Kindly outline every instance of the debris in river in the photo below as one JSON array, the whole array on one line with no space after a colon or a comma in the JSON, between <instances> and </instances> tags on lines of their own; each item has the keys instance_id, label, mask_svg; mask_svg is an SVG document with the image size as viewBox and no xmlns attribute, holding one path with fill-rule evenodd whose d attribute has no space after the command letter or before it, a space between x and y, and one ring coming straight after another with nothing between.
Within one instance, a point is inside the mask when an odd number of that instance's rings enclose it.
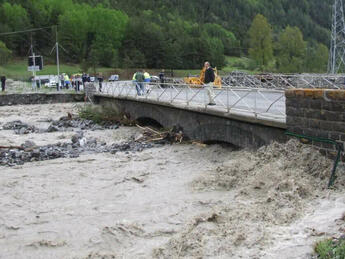
<instances>
[{"instance_id":1,"label":"debris in river","mask_svg":"<svg viewBox=\"0 0 345 259\"><path fill-rule=\"evenodd\" d=\"M35 127L27 124L19 120L17 120L10 122L6 123L2 126L3 130L14 130L16 134L23 135L23 134L27 134L37 132L40 130Z\"/></svg>"},{"instance_id":2,"label":"debris in river","mask_svg":"<svg viewBox=\"0 0 345 259\"><path fill-rule=\"evenodd\" d=\"M83 119L78 117L73 119L70 115L66 117L62 117L58 120L52 122L47 131L49 132L60 131L65 131L66 129L73 128L77 128L83 130L94 130L113 129L118 129L120 124L118 123L109 122L105 122L98 124L91 120Z\"/></svg>"},{"instance_id":3,"label":"debris in river","mask_svg":"<svg viewBox=\"0 0 345 259\"><path fill-rule=\"evenodd\" d=\"M177 126L173 127L171 130L165 131L158 131L149 127L143 127L139 125L135 125L144 131L142 135L135 140L137 141L152 142L163 143L167 142L172 143L180 143L182 142L184 137L183 130L181 127L177 127Z\"/></svg>"},{"instance_id":4,"label":"debris in river","mask_svg":"<svg viewBox=\"0 0 345 259\"><path fill-rule=\"evenodd\" d=\"M60 143L47 145L38 147L34 142L27 141L20 146L0 146L0 165L14 166L15 165L21 165L27 162L40 161L62 158L74 158L79 157L83 153L108 153L115 154L118 152L140 152L147 148L151 148L155 145L148 143L144 143L133 140L119 144L106 145L105 143L99 143L95 138L85 138L83 132L80 131L73 135L70 143Z\"/></svg>"}]
</instances>

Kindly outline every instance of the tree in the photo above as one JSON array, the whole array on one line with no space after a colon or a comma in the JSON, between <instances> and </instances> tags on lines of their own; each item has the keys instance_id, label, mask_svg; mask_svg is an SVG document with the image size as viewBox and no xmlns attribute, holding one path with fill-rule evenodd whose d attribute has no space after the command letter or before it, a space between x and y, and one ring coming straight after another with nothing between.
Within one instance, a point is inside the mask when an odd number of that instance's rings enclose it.
<instances>
[{"instance_id":1,"label":"tree","mask_svg":"<svg viewBox=\"0 0 345 259\"><path fill-rule=\"evenodd\" d=\"M211 63L214 67L215 66L220 69L224 66L225 63L224 48L223 44L221 40L217 38L212 38L208 39L208 40L210 56L208 59Z\"/></svg>"},{"instance_id":2,"label":"tree","mask_svg":"<svg viewBox=\"0 0 345 259\"><path fill-rule=\"evenodd\" d=\"M303 39L302 33L298 27L293 27L287 26L287 27L280 36L277 45L278 54L277 59L277 66L279 71L286 73L290 73L303 72L305 63L304 60L306 52L306 43Z\"/></svg>"},{"instance_id":3,"label":"tree","mask_svg":"<svg viewBox=\"0 0 345 259\"><path fill-rule=\"evenodd\" d=\"M262 70L266 67L273 58L272 30L270 25L267 20L262 14L258 14L254 19L249 31L250 43L249 55L256 63L258 67Z\"/></svg>"},{"instance_id":4,"label":"tree","mask_svg":"<svg viewBox=\"0 0 345 259\"><path fill-rule=\"evenodd\" d=\"M12 51L7 48L4 42L0 41L0 65L2 65L6 64L9 60L11 56L12 52Z\"/></svg>"},{"instance_id":5,"label":"tree","mask_svg":"<svg viewBox=\"0 0 345 259\"><path fill-rule=\"evenodd\" d=\"M20 31L32 28L48 27L45 29L33 32L32 37L36 52L48 56L55 41L55 31L49 28L58 24L59 41L66 51L61 50L61 58L74 63L90 63L105 66L136 66L158 68L200 68L205 59L220 67L224 59L224 55L246 55L249 48L249 54L255 59L254 66L266 69L275 64L272 55L272 31L275 38L287 25L299 27L307 41L315 43L307 47L307 55L302 57L297 55L290 59L277 48L275 54L282 54L276 65L285 71L300 71L305 68L311 71L323 71L322 67L316 67L317 59L325 60L325 47L316 46L319 42L328 46L330 34L329 30L333 0L215 0L211 3L206 0L173 0L167 1L147 0L143 1L133 0L0 0L0 32ZM8 48L13 51L13 55L26 56L30 45L30 33L0 37ZM286 65L291 61L295 62L289 69Z\"/></svg>"},{"instance_id":6,"label":"tree","mask_svg":"<svg viewBox=\"0 0 345 259\"><path fill-rule=\"evenodd\" d=\"M59 36L61 44L68 52L67 60L79 63L83 61L86 62L85 59L86 54L85 53L90 51L88 47L88 34L89 30L88 17L89 12L91 12L91 8L85 5L82 5L77 8L73 8L67 11L59 17L59 27L60 29Z\"/></svg>"},{"instance_id":7,"label":"tree","mask_svg":"<svg viewBox=\"0 0 345 259\"><path fill-rule=\"evenodd\" d=\"M97 6L98 7L93 8L89 15L89 31L94 34L94 39L91 46L92 52L91 50L93 65L101 65L109 67L116 65L118 56L118 50L121 46L121 44L125 35L125 30L128 22L128 18L125 14L120 11L103 8L102 4Z\"/></svg>"},{"instance_id":8,"label":"tree","mask_svg":"<svg viewBox=\"0 0 345 259\"><path fill-rule=\"evenodd\" d=\"M10 3L4 2L0 8L0 30L6 32L12 31L16 31L30 28L31 26L28 18L27 11L20 5L15 4L11 5ZM27 52L29 44L23 44L23 37L24 41L29 42L28 38L22 35L12 35L14 36L4 38L4 41L8 48L16 51L18 54L23 55Z\"/></svg>"},{"instance_id":9,"label":"tree","mask_svg":"<svg viewBox=\"0 0 345 259\"><path fill-rule=\"evenodd\" d=\"M235 47L236 42L236 38L233 33L227 30L219 24L214 24L208 23L203 25L203 28L207 33L209 37L216 38L221 40L224 47L224 54L227 55L231 55L234 45Z\"/></svg>"},{"instance_id":10,"label":"tree","mask_svg":"<svg viewBox=\"0 0 345 259\"><path fill-rule=\"evenodd\" d=\"M325 73L327 70L329 51L327 47L324 44L320 43L309 43L308 45L306 57L306 66L305 66L308 72L319 73Z\"/></svg>"},{"instance_id":11,"label":"tree","mask_svg":"<svg viewBox=\"0 0 345 259\"><path fill-rule=\"evenodd\" d=\"M83 4L84 5L77 5L60 16L59 22L61 30L60 35L62 44L68 52L68 59L75 62L82 62L91 63L92 67L97 67L98 65L111 66L116 64L118 56L118 51L121 46L124 37L128 19L127 15L126 15L120 11L103 8L100 4L93 8L91 6Z\"/></svg>"}]
</instances>

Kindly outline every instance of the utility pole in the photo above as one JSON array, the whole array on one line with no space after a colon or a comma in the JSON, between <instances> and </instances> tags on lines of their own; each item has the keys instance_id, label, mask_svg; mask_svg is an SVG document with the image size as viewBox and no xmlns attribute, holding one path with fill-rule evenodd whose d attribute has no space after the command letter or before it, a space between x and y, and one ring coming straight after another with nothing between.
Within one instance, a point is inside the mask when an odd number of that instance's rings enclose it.
<instances>
[{"instance_id":1,"label":"utility pole","mask_svg":"<svg viewBox=\"0 0 345 259\"><path fill-rule=\"evenodd\" d=\"M60 90L60 73L59 58L59 50L58 37L58 33L57 24L56 26L56 51L57 67L58 83L58 90Z\"/></svg>"},{"instance_id":2,"label":"utility pole","mask_svg":"<svg viewBox=\"0 0 345 259\"><path fill-rule=\"evenodd\" d=\"M33 76L33 81L35 84L35 88L36 86L36 70L35 55L33 47L33 43L32 34L31 35L31 52L33 63L33 72L32 70Z\"/></svg>"},{"instance_id":3,"label":"utility pole","mask_svg":"<svg viewBox=\"0 0 345 259\"><path fill-rule=\"evenodd\" d=\"M336 0L332 8L332 22L331 43L329 57L328 72L332 74L340 73L345 71L345 24L344 17L343 0Z\"/></svg>"},{"instance_id":4,"label":"utility pole","mask_svg":"<svg viewBox=\"0 0 345 259\"><path fill-rule=\"evenodd\" d=\"M55 48L56 50L56 56L57 72L57 90L59 91L61 86L60 77L60 73L59 56L59 51L58 34L58 27L56 24L55 28L56 34L56 41L55 45L51 51L51 54Z\"/></svg>"}]
</instances>

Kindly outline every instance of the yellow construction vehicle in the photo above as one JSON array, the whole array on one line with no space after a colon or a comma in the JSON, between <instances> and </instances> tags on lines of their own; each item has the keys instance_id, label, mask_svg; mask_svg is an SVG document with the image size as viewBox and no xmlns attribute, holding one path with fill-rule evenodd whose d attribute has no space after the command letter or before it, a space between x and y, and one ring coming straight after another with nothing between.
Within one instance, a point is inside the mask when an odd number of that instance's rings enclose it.
<instances>
[{"instance_id":1,"label":"yellow construction vehicle","mask_svg":"<svg viewBox=\"0 0 345 259\"><path fill-rule=\"evenodd\" d=\"M189 85L196 88L200 87L204 84L205 74L206 69L204 68L203 68L200 73L200 76L198 77L186 77L184 78L184 82ZM214 69L215 77L214 85L221 89L222 86L222 82L221 78L218 74L217 68Z\"/></svg>"}]
</instances>

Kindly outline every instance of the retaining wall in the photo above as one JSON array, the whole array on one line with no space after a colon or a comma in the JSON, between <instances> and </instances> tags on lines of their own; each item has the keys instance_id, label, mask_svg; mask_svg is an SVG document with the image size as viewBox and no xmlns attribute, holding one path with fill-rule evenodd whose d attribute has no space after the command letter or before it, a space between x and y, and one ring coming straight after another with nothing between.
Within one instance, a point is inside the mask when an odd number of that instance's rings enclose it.
<instances>
[{"instance_id":1,"label":"retaining wall","mask_svg":"<svg viewBox=\"0 0 345 259\"><path fill-rule=\"evenodd\" d=\"M40 104L57 103L80 102L84 100L84 94L68 93L30 93L26 94L0 94L0 106L15 105Z\"/></svg>"},{"instance_id":2,"label":"retaining wall","mask_svg":"<svg viewBox=\"0 0 345 259\"><path fill-rule=\"evenodd\" d=\"M340 143L345 147L345 90L310 89L290 89L285 92L286 98L287 127L288 131L313 137L331 139ZM313 145L317 146L323 154L333 157L336 155L336 149L335 145L313 141ZM343 151L342 155L342 159L345 160L345 155Z\"/></svg>"}]
</instances>

